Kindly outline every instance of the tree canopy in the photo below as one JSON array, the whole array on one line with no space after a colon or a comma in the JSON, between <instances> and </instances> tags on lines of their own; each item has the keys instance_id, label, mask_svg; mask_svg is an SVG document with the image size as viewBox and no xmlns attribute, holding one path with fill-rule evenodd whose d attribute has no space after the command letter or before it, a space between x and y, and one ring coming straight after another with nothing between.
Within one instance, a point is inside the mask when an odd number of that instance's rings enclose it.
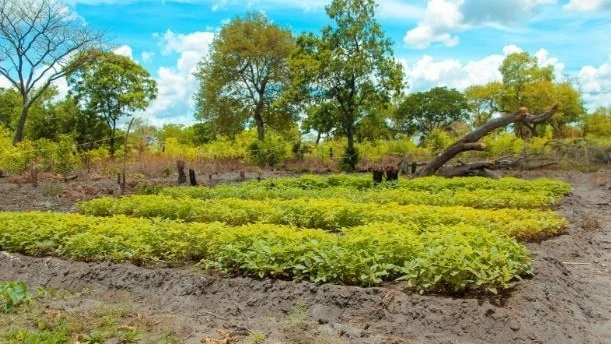
<instances>
[{"instance_id":1,"label":"tree canopy","mask_svg":"<svg viewBox=\"0 0 611 344\"><path fill-rule=\"evenodd\" d=\"M289 82L288 59L294 48L294 40L290 30L283 29L269 21L266 16L260 13L250 13L244 18L236 18L222 28L212 43L210 55L200 63L196 76L200 82L200 88L195 97L197 109L196 117L205 122L211 122L216 131L229 136L233 136L243 129L249 120L253 121L256 128L259 140L263 140L268 126L280 129L291 125L293 117L287 110L280 106L277 101Z\"/></svg>"},{"instance_id":2,"label":"tree canopy","mask_svg":"<svg viewBox=\"0 0 611 344\"><path fill-rule=\"evenodd\" d=\"M347 147L344 159L344 167L354 170L358 157L354 144L356 124L371 111L389 104L392 97L401 93L403 88L403 75L401 66L393 57L391 41L385 37L383 30L375 18L375 0L335 0L325 8L328 15L335 23L323 28L320 36L305 34L298 39L298 50L291 60L293 87L293 96L309 99L308 104L325 104L323 109L329 114L333 114L335 125L347 138ZM309 115L320 116L322 112L314 111ZM314 123L325 123L327 128L329 123L318 119Z\"/></svg>"},{"instance_id":3,"label":"tree canopy","mask_svg":"<svg viewBox=\"0 0 611 344\"><path fill-rule=\"evenodd\" d=\"M454 89L449 89L445 87L437 87L428 91L415 93L408 95L399 105L393 116L396 128L401 132L408 135L412 135L417 133L425 137L435 129L448 130L454 122L467 120L469 115L469 107L465 96L460 92Z\"/></svg>"},{"instance_id":4,"label":"tree canopy","mask_svg":"<svg viewBox=\"0 0 611 344\"><path fill-rule=\"evenodd\" d=\"M144 110L157 95L157 88L155 80L151 78L148 72L141 66L127 57L104 51L95 50L82 53L88 57L93 56L95 63L90 64L80 67L70 74L68 81L72 94L86 111L99 116L105 120L110 132L110 154L114 154L115 133L118 119L124 116L128 116L139 110ZM78 56L74 59L78 61L83 56Z\"/></svg>"},{"instance_id":5,"label":"tree canopy","mask_svg":"<svg viewBox=\"0 0 611 344\"><path fill-rule=\"evenodd\" d=\"M554 116L540 125L548 124L552 126L555 136L562 136L567 125L576 121L585 113L580 94L569 81L557 82L554 76L554 70L552 66L540 66L538 59L526 52L507 55L499 69L502 76L502 82L493 82L486 85L473 86L467 89L465 93L475 115L475 122L481 123L492 116L496 112L507 113L523 107L528 108L529 112L535 114L544 112L550 104L559 103L559 110ZM520 123L515 123L514 128L516 135L523 137L531 135L530 130Z\"/></svg>"}]
</instances>

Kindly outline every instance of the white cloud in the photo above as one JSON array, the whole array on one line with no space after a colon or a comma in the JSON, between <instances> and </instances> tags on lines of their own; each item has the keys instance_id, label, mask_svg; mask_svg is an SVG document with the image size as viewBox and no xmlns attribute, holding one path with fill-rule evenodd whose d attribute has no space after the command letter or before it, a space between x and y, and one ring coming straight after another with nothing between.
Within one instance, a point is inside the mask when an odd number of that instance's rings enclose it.
<instances>
[{"instance_id":1,"label":"white cloud","mask_svg":"<svg viewBox=\"0 0 611 344\"><path fill-rule=\"evenodd\" d=\"M141 54L141 58L143 62L147 63L152 62L152 60L155 54L154 53L154 52L147 51L143 51Z\"/></svg>"},{"instance_id":2,"label":"white cloud","mask_svg":"<svg viewBox=\"0 0 611 344\"><path fill-rule=\"evenodd\" d=\"M471 85L484 84L501 79L501 75L498 69L504 58L504 55L491 55L482 59L468 62L464 64L459 61L454 59L436 60L431 56L425 55L412 65L408 65L406 69L408 82L411 91L416 92L424 91L434 87L448 87L463 90Z\"/></svg>"},{"instance_id":3,"label":"white cloud","mask_svg":"<svg viewBox=\"0 0 611 344\"><path fill-rule=\"evenodd\" d=\"M586 103L591 110L602 106L607 107L611 106L611 54L609 54L607 60L603 64L598 67L588 65L583 67L578 74L578 80Z\"/></svg>"},{"instance_id":4,"label":"white cloud","mask_svg":"<svg viewBox=\"0 0 611 344\"><path fill-rule=\"evenodd\" d=\"M536 12L540 6L545 5L555 4L557 0L525 0L503 1L479 0L429 0L424 17L415 28L408 31L404 37L404 42L416 48L423 49L434 43L440 43L449 47L455 46L460 42L457 34L475 27L488 26L503 28L514 27L529 20Z\"/></svg>"},{"instance_id":5,"label":"white cloud","mask_svg":"<svg viewBox=\"0 0 611 344\"><path fill-rule=\"evenodd\" d=\"M463 16L459 9L459 5L456 1L446 0L430 0L427 5L425 16L417 27L407 32L404 38L405 42L417 48L426 48L432 43L438 42L448 46L453 46L457 45L459 41L458 37L450 34L450 32L461 31L464 29Z\"/></svg>"},{"instance_id":6,"label":"white cloud","mask_svg":"<svg viewBox=\"0 0 611 344\"><path fill-rule=\"evenodd\" d=\"M386 19L416 19L421 18L425 15L425 11L421 7L409 4L404 1L390 0L382 0L378 2L379 6L376 12L376 16Z\"/></svg>"},{"instance_id":7,"label":"white cloud","mask_svg":"<svg viewBox=\"0 0 611 344\"><path fill-rule=\"evenodd\" d=\"M127 45L123 45L111 50L115 54L127 57L133 60L133 52L131 47Z\"/></svg>"},{"instance_id":8,"label":"white cloud","mask_svg":"<svg viewBox=\"0 0 611 344\"><path fill-rule=\"evenodd\" d=\"M144 113L153 125L160 125L166 123L188 123L194 121L193 115L194 111L193 96L199 84L193 74L196 70L198 62L204 57L208 55L210 45L214 37L214 32L195 32L187 34L181 34L168 30L162 35L156 35L160 40L161 54L166 56L177 55L176 65L172 66L163 66L158 69L156 78L158 89L158 96Z\"/></svg>"},{"instance_id":9,"label":"white cloud","mask_svg":"<svg viewBox=\"0 0 611 344\"><path fill-rule=\"evenodd\" d=\"M560 81L564 79L564 75L565 63L560 62L558 58L549 56L549 52L545 49L542 48L536 52L535 55L537 57L539 66L546 67L550 66L554 68L554 75L556 80Z\"/></svg>"},{"instance_id":10,"label":"white cloud","mask_svg":"<svg viewBox=\"0 0 611 344\"><path fill-rule=\"evenodd\" d=\"M564 6L564 9L569 10L586 12L606 10L611 9L611 0L570 0L570 2Z\"/></svg>"},{"instance_id":11,"label":"white cloud","mask_svg":"<svg viewBox=\"0 0 611 344\"><path fill-rule=\"evenodd\" d=\"M490 55L478 60L474 60L464 63L455 59L449 59L437 60L430 56L424 55L412 65L403 62L407 76L408 83L412 92L424 91L434 87L448 87L463 90L472 85L482 85L494 81L500 81L502 76L498 69L507 55L523 51L522 49L514 45L508 45L503 48L503 54L496 54ZM541 49L534 55L538 58L540 66L553 66L559 79L563 78L562 74L565 67L557 58L550 56L548 50Z\"/></svg>"}]
</instances>

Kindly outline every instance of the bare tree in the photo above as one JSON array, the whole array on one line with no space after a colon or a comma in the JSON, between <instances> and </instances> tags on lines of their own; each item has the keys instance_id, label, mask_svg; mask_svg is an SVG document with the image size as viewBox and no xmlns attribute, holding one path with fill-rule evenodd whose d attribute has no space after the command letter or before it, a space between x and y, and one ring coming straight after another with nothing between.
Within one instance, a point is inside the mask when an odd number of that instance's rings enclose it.
<instances>
[{"instance_id":1,"label":"bare tree","mask_svg":"<svg viewBox=\"0 0 611 344\"><path fill-rule=\"evenodd\" d=\"M101 42L103 34L89 29L82 20L77 17L66 7L56 0L0 0L0 75L5 77L20 93L22 100L22 109L16 129L13 144L19 143L23 138L23 132L29 109L34 102L41 97L45 90L56 80L66 76L69 72L87 62L86 58L78 62L70 61L75 52L95 47Z\"/></svg>"}]
</instances>

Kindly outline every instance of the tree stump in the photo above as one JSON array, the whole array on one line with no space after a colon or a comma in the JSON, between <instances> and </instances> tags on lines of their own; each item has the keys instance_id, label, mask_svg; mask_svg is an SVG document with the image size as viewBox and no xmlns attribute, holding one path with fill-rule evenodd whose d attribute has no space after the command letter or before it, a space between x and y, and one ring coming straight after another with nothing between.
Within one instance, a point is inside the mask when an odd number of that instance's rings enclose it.
<instances>
[{"instance_id":1,"label":"tree stump","mask_svg":"<svg viewBox=\"0 0 611 344\"><path fill-rule=\"evenodd\" d=\"M181 160L178 160L177 162L178 176L178 184L183 184L187 182L185 171L185 162Z\"/></svg>"},{"instance_id":2,"label":"tree stump","mask_svg":"<svg viewBox=\"0 0 611 344\"><path fill-rule=\"evenodd\" d=\"M189 177L191 186L197 186L198 184L196 178L196 174L194 169L189 169Z\"/></svg>"},{"instance_id":3,"label":"tree stump","mask_svg":"<svg viewBox=\"0 0 611 344\"><path fill-rule=\"evenodd\" d=\"M385 171L386 179L386 181L397 181L398 179L399 171L397 168L393 167L387 167Z\"/></svg>"},{"instance_id":4,"label":"tree stump","mask_svg":"<svg viewBox=\"0 0 611 344\"><path fill-rule=\"evenodd\" d=\"M374 169L373 172L373 180L374 184L379 184L383 182L383 180L384 172L380 169Z\"/></svg>"}]
</instances>

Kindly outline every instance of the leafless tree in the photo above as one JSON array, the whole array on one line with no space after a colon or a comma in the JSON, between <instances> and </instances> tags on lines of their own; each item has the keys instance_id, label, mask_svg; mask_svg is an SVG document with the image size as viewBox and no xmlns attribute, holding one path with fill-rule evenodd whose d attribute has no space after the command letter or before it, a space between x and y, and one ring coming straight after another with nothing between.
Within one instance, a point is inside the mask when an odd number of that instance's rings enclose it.
<instances>
[{"instance_id":1,"label":"leafless tree","mask_svg":"<svg viewBox=\"0 0 611 344\"><path fill-rule=\"evenodd\" d=\"M14 138L14 145L23 139L23 132L29 109L32 105L54 81L65 76L72 70L87 62L86 58L80 61L70 61L77 51L93 48L101 43L103 36L103 32L90 30L85 23L67 8L56 0L0 0L0 75L5 77L19 92L22 98L22 109Z\"/></svg>"}]
</instances>

